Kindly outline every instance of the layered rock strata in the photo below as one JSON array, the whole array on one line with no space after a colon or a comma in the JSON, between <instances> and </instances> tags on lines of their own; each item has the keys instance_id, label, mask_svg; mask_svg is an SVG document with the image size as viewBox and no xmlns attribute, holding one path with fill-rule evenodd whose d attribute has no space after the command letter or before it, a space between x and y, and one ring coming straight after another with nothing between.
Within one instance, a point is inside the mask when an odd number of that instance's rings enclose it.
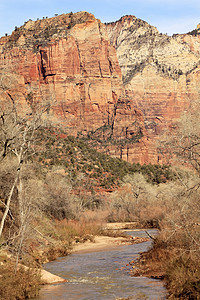
<instances>
[{"instance_id":1,"label":"layered rock strata","mask_svg":"<svg viewBox=\"0 0 200 300\"><path fill-rule=\"evenodd\" d=\"M62 15L53 18L34 21L30 20L21 27L16 29L11 35L0 38L0 96L2 101L13 99L21 111L26 111L30 103L35 101L50 104L51 108L46 118L56 126L62 126L67 134L79 135L107 153L117 156L132 162L149 163L155 163L164 161L157 151L157 141L164 130L173 124L190 104L198 99L200 88L199 78L200 68L200 37L198 28L189 34L169 36L160 34L156 28L133 16L126 16L115 22L104 25L92 15L86 12Z\"/></svg>"},{"instance_id":2,"label":"layered rock strata","mask_svg":"<svg viewBox=\"0 0 200 300\"><path fill-rule=\"evenodd\" d=\"M164 129L168 128L179 119L184 110L194 101L199 101L200 83L199 77L200 71L200 35L198 35L198 29L191 34L175 35L171 37L164 34L160 34L156 28L141 20L133 16L124 16L119 21L112 23L106 24L111 43L115 46L118 59L122 72L124 87L129 98L131 105L142 112L144 120L146 132L146 139L144 146L146 157L140 157L140 153L135 153L136 161L144 162L146 161L155 163L164 160L157 152L157 141Z\"/></svg>"},{"instance_id":3,"label":"layered rock strata","mask_svg":"<svg viewBox=\"0 0 200 300\"><path fill-rule=\"evenodd\" d=\"M115 103L122 93L121 71L117 61L115 49L110 45L103 26L100 21L96 20L93 15L82 12L74 15L70 14L57 17L51 19L39 20L35 22L29 21L23 26L15 30L13 33L1 47L0 66L1 73L7 75L12 73L16 77L22 76L27 94L33 94L33 97L41 100L49 98L53 104L53 115L54 120L69 126L71 131L82 130L87 130L95 127L95 123L100 124L108 118L108 112ZM102 118L103 111L106 115ZM91 119L97 120L91 123Z\"/></svg>"},{"instance_id":4,"label":"layered rock strata","mask_svg":"<svg viewBox=\"0 0 200 300\"><path fill-rule=\"evenodd\" d=\"M140 113L130 106L125 96L121 73L115 49L110 43L105 26L92 15L86 12L63 15L54 18L27 22L21 28L16 28L12 35L0 39L0 46L1 98L10 96L15 99L19 109L26 109L28 101L50 102L51 106L48 118L56 126L62 126L68 134L80 135L95 142L99 147L114 155L123 156L121 144L134 140L138 140L143 122ZM127 150L124 158L128 158Z\"/></svg>"}]
</instances>

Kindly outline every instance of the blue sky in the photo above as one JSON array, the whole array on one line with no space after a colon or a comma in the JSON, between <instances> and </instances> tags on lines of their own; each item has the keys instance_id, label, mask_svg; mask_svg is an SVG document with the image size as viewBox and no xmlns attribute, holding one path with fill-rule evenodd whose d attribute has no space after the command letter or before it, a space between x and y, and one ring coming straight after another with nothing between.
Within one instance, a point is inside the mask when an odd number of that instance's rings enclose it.
<instances>
[{"instance_id":1,"label":"blue sky","mask_svg":"<svg viewBox=\"0 0 200 300\"><path fill-rule=\"evenodd\" d=\"M71 12L75 12L84 10L92 13L103 22L108 22L117 20L124 15L130 14L146 21L152 25L157 27L160 32L170 34L187 32L196 28L197 24L200 23L200 0L118 0L40 0L0 0L0 36L2 36L6 33L10 34L14 30L15 26L20 26L29 19L35 20L38 18L47 17L53 17L55 13L59 14Z\"/></svg>"}]
</instances>

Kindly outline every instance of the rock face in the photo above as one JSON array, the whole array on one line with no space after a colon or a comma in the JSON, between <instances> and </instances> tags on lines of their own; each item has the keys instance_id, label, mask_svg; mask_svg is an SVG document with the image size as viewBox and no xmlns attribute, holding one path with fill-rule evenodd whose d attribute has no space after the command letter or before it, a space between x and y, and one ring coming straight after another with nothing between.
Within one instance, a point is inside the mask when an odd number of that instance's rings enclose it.
<instances>
[{"instance_id":1,"label":"rock face","mask_svg":"<svg viewBox=\"0 0 200 300\"><path fill-rule=\"evenodd\" d=\"M156 152L157 142L162 131L170 126L179 119L184 110L194 101L199 100L200 84L199 80L200 68L200 35L198 35L198 29L189 34L169 36L160 34L156 28L132 16L126 16L114 23L106 24L111 43L115 46L119 62L122 72L124 87L130 100L130 105L141 111L143 116L146 132L146 140L143 148L146 156L138 154L135 161L156 163L164 159Z\"/></svg>"},{"instance_id":2,"label":"rock face","mask_svg":"<svg viewBox=\"0 0 200 300\"><path fill-rule=\"evenodd\" d=\"M27 101L51 102L51 110L47 118L57 125L64 127L66 133L80 135L84 138L90 140L108 153L129 159L129 151L123 152L124 145L137 141L142 136L143 119L141 114L134 107L130 107L129 102L124 92L122 77L115 49L110 43L105 25L98 20L92 15L86 12L63 15L50 19L38 20L34 22L30 20L13 32L11 36L2 38L0 42L0 65L2 94L8 98L8 94L17 101L20 110L27 106ZM17 86L19 93L15 90Z\"/></svg>"},{"instance_id":3,"label":"rock face","mask_svg":"<svg viewBox=\"0 0 200 300\"><path fill-rule=\"evenodd\" d=\"M96 118L96 123L102 124L108 117L108 112L115 103L122 93L121 71L117 59L115 50L110 44L103 24L88 13L83 12L81 13L64 15L55 18L35 21L28 21L25 25L18 29L8 38L1 51L0 64L0 68L1 72L6 74L11 73L24 78L24 83L28 96L31 92L34 97L41 100L44 98L53 101L53 115L54 121L60 122L68 126L75 132L78 130L87 130L97 126L90 120ZM106 114L102 120L103 111Z\"/></svg>"},{"instance_id":4,"label":"rock face","mask_svg":"<svg viewBox=\"0 0 200 300\"><path fill-rule=\"evenodd\" d=\"M74 14L61 15L53 18L27 22L21 27L15 29L11 36L7 36L0 39L0 92L1 100L15 100L20 110L26 110L30 101L50 102L51 108L47 118L57 126L62 126L68 134L78 135L91 142L107 153L120 157L131 162L150 163L163 162L156 150L156 142L163 130L177 120L190 103L198 98L200 87L199 79L200 43L199 28L189 34L170 37L159 33L156 28L132 16L127 16L114 23L103 24L87 11Z\"/></svg>"}]
</instances>

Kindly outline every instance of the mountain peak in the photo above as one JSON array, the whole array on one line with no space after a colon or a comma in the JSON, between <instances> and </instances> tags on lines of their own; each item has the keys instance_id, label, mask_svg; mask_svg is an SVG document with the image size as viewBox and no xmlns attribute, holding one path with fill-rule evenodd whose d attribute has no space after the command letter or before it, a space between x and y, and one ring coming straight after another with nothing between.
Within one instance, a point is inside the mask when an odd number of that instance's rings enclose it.
<instances>
[{"instance_id":1,"label":"mountain peak","mask_svg":"<svg viewBox=\"0 0 200 300\"><path fill-rule=\"evenodd\" d=\"M147 28L152 29L158 33L159 33L156 27L155 27L151 25L145 21L133 15L127 15L123 16L118 20L114 22L106 23L107 26L111 25L112 26L118 25L119 27L119 24L124 27L129 27L131 28L133 26L135 28L143 27Z\"/></svg>"},{"instance_id":2,"label":"mountain peak","mask_svg":"<svg viewBox=\"0 0 200 300\"><path fill-rule=\"evenodd\" d=\"M48 17L34 21L30 19L23 24L20 28L16 27L12 34L6 38L8 48L19 47L28 48L37 45L50 42L52 40L58 40L61 38L66 37L69 33L70 29L74 27L77 24L81 24L90 21L94 21L95 19L94 15L89 13L85 11L80 11L82 12L64 14L56 16L49 18Z\"/></svg>"}]
</instances>

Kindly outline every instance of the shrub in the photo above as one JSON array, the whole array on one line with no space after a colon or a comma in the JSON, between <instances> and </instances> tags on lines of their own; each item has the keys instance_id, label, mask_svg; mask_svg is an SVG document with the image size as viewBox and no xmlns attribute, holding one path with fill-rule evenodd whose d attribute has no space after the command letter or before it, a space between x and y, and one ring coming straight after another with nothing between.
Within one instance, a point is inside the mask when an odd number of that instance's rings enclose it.
<instances>
[{"instance_id":1,"label":"shrub","mask_svg":"<svg viewBox=\"0 0 200 300\"><path fill-rule=\"evenodd\" d=\"M15 275L14 270L14 264L10 263L10 262L0 266L1 274L3 274L0 278L0 299L8 300L23 299L32 298L37 296L39 291L39 288L41 283L40 274L38 271L34 271L30 269L25 270L25 269L21 267L17 271Z\"/></svg>"},{"instance_id":2,"label":"shrub","mask_svg":"<svg viewBox=\"0 0 200 300\"><path fill-rule=\"evenodd\" d=\"M167 286L169 294L177 299L199 299L200 291L200 260L199 253L195 252L191 253L182 253L178 252L176 256L172 256L171 260L169 260L166 270L166 274Z\"/></svg>"}]
</instances>

